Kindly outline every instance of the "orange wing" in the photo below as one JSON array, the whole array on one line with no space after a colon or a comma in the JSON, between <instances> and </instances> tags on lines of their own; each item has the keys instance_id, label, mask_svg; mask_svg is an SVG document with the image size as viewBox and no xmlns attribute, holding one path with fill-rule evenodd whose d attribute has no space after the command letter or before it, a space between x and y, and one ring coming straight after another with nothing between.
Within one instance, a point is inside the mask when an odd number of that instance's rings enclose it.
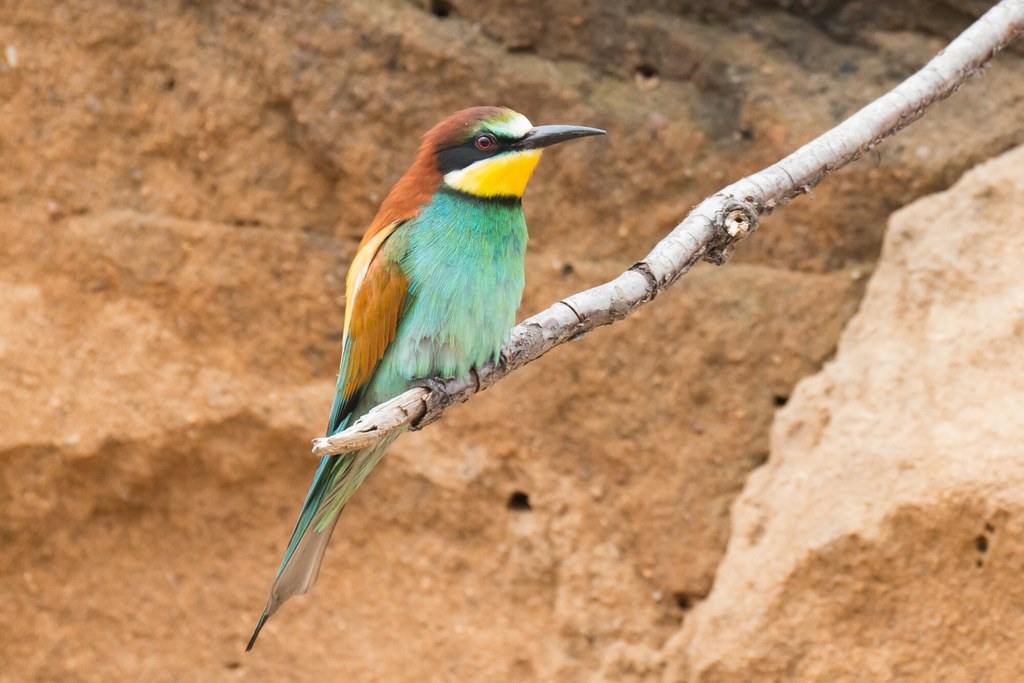
<instances>
[{"instance_id":1,"label":"orange wing","mask_svg":"<svg viewBox=\"0 0 1024 683\"><path fill-rule=\"evenodd\" d=\"M341 367L328 429L329 434L336 432L354 408L384 353L396 334L399 318L405 304L408 287L408 280L398 264L382 257L381 249L388 237L401 225L403 221L395 221L375 234L360 247L349 270L346 289L346 304Z\"/></svg>"}]
</instances>

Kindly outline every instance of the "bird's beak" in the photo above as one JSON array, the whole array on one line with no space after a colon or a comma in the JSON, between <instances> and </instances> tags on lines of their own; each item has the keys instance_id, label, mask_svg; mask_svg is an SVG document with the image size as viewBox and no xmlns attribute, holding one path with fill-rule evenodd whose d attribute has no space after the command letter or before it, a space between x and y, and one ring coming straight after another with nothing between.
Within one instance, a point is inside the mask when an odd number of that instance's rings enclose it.
<instances>
[{"instance_id":1,"label":"bird's beak","mask_svg":"<svg viewBox=\"0 0 1024 683\"><path fill-rule=\"evenodd\" d=\"M522 138L511 145L512 149L519 150L539 149L566 141L581 137L606 134L604 130L589 127L568 125L546 125L535 127Z\"/></svg>"}]
</instances>

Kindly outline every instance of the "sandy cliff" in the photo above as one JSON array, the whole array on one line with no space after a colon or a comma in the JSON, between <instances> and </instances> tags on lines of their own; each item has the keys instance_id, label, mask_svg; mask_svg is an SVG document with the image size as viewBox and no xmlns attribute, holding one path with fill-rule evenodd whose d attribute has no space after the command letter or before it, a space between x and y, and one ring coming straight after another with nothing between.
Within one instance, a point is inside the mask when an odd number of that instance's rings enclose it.
<instances>
[{"instance_id":1,"label":"sandy cliff","mask_svg":"<svg viewBox=\"0 0 1024 683\"><path fill-rule=\"evenodd\" d=\"M1009 588L1013 506L981 497L981 473L914 472L903 482L865 481L863 489L974 481L948 504L908 491L877 512L855 508L824 536L837 545L804 563L770 560L775 583L759 584L766 613L756 641L713 621L733 618L739 552L767 554L795 521L780 507L766 507L763 545L747 550L757 490L768 490L801 435L826 430L806 413L842 410L815 379L783 413L769 460L769 427L797 381L820 370L861 299L892 210L947 186L971 166L1024 141L1019 121L1024 61L1008 53L988 75L865 160L770 219L725 269L699 268L635 318L555 352L396 446L355 498L336 534L315 592L276 615L252 655L242 653L313 468L308 441L323 428L337 364L345 266L382 195L412 157L419 133L451 110L477 103L510 104L540 123L581 123L608 128L608 139L546 154L524 201L531 230L524 315L628 267L706 193L781 156L913 71L973 16L942 2L919 2L909 15L884 11L885 3L855 3L845 11L812 3L637 2L628 15L618 2L485 5L473 2L42 2L5 2L0 18L0 486L0 681L220 680L657 680L690 672L722 676L791 667L800 652L813 652L808 676L830 652L798 639L777 653L771 643L799 621L839 637L858 594L925 566L881 541L904 529L937 562L958 547L963 568L935 565L933 581L972 581L958 599L998 600L982 581ZM958 327L926 348L929 329L906 325L922 345L900 350L950 381L953 407L973 397L1011 402L949 369L955 362L980 373L995 346L950 346ZM948 250L932 278L959 277L973 291L973 270L1008 256L1006 241ZM831 612L814 611L804 590L847 557L862 559L864 572L837 590ZM895 624L915 600L951 601L952 594L918 583L906 587L878 624ZM936 437L929 464L971 446ZM847 659L896 663L849 636L861 649ZM721 664L735 642L754 663ZM729 512L752 472L757 473L737 510L737 537ZM1005 388L1014 346L1003 331ZM890 389L878 406L918 397ZM971 422L1009 429L980 411ZM711 637L722 642L698 657L696 647ZM875 395L865 387L853 398L866 407ZM804 446L808 459L840 453ZM964 424L946 412L937 430ZM891 474L903 459L864 472ZM1005 314L997 296L984 315Z\"/></svg>"},{"instance_id":2,"label":"sandy cliff","mask_svg":"<svg viewBox=\"0 0 1024 683\"><path fill-rule=\"evenodd\" d=\"M860 309L841 337L837 357L820 373L802 382L773 425L770 462L752 474L733 508L732 534L709 599L695 610L667 650L678 666L669 677L706 681L797 680L833 681L872 680L1017 681L1024 671L1024 590L1019 579L1024 569L1024 281L1024 221L1015 208L1024 194L1024 147L973 170L947 192L917 201L893 216L880 260Z\"/></svg>"}]
</instances>

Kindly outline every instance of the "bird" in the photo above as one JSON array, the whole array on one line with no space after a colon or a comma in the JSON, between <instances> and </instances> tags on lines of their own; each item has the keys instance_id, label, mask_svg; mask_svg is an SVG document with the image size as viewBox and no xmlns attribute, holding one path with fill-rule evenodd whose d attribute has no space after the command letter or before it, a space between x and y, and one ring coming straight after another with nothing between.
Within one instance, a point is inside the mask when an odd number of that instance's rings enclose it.
<instances>
[{"instance_id":1,"label":"bird","mask_svg":"<svg viewBox=\"0 0 1024 683\"><path fill-rule=\"evenodd\" d=\"M526 116L503 106L476 106L453 113L424 133L414 161L385 197L358 246L347 275L340 367L326 431L328 436L338 433L373 407L432 377L452 378L499 359L502 346L508 341L525 285L524 260L528 235L521 198L544 148L577 138L606 134L602 129L571 125L533 125ZM321 458L295 524L263 610L245 651L250 651L268 619L291 597L308 592L315 582L331 535L347 502L400 432L396 432L378 443L359 450Z\"/></svg>"}]
</instances>

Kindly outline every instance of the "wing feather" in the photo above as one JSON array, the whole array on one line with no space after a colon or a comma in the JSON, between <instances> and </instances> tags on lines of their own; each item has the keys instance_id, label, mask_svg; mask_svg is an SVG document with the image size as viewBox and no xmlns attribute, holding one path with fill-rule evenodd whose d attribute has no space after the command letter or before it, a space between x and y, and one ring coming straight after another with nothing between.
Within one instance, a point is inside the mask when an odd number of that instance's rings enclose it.
<instances>
[{"instance_id":1,"label":"wing feather","mask_svg":"<svg viewBox=\"0 0 1024 683\"><path fill-rule=\"evenodd\" d=\"M340 371L327 434L333 434L342 426L360 398L385 352L395 336L408 293L408 280L397 261L387 258L383 248L387 240L404 221L395 221L376 233L360 247L353 261L346 283L346 306Z\"/></svg>"}]
</instances>

